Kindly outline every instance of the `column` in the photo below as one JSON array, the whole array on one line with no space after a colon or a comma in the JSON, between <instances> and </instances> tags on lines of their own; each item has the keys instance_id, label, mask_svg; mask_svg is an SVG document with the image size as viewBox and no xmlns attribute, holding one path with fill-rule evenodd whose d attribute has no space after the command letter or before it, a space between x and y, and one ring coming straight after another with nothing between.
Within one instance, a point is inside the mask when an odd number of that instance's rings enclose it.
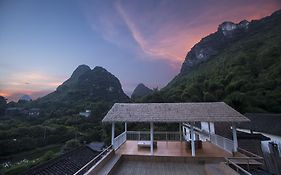
<instances>
[{"instance_id":1,"label":"column","mask_svg":"<svg viewBox=\"0 0 281 175\"><path fill-rule=\"evenodd\" d=\"M193 123L191 123L191 142L192 156L193 158L195 155L195 135L193 125Z\"/></svg>"},{"instance_id":2,"label":"column","mask_svg":"<svg viewBox=\"0 0 281 175\"><path fill-rule=\"evenodd\" d=\"M182 131L182 125L183 124L179 123L179 131L180 141L182 141L182 134L183 136Z\"/></svg>"},{"instance_id":3,"label":"column","mask_svg":"<svg viewBox=\"0 0 281 175\"><path fill-rule=\"evenodd\" d=\"M150 147L151 155L153 155L153 138L154 140L153 135L154 130L153 126L153 122L151 122L150 125L150 139L151 143Z\"/></svg>"},{"instance_id":4,"label":"column","mask_svg":"<svg viewBox=\"0 0 281 175\"><path fill-rule=\"evenodd\" d=\"M127 141L127 123L126 121L124 125L125 133L125 138Z\"/></svg>"},{"instance_id":5,"label":"column","mask_svg":"<svg viewBox=\"0 0 281 175\"><path fill-rule=\"evenodd\" d=\"M125 131L126 133L127 131L127 123L126 121L124 125Z\"/></svg>"},{"instance_id":6,"label":"column","mask_svg":"<svg viewBox=\"0 0 281 175\"><path fill-rule=\"evenodd\" d=\"M232 125L233 139L234 146L233 151L236 152L237 152L238 146L237 135L236 126L234 122Z\"/></svg>"},{"instance_id":7,"label":"column","mask_svg":"<svg viewBox=\"0 0 281 175\"><path fill-rule=\"evenodd\" d=\"M112 126L112 134L111 143L113 148L114 148L114 144L115 130L115 124L113 121Z\"/></svg>"},{"instance_id":8,"label":"column","mask_svg":"<svg viewBox=\"0 0 281 175\"><path fill-rule=\"evenodd\" d=\"M209 138L210 143L211 141L211 133L210 122L208 122L208 126Z\"/></svg>"}]
</instances>

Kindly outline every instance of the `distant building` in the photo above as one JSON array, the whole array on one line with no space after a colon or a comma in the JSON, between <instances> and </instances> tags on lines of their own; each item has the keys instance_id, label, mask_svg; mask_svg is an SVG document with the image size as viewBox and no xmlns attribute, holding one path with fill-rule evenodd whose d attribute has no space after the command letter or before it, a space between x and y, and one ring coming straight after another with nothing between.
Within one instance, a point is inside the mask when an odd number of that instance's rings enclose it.
<instances>
[{"instance_id":1,"label":"distant building","mask_svg":"<svg viewBox=\"0 0 281 175\"><path fill-rule=\"evenodd\" d=\"M7 108L5 111L5 115L12 116L20 115L23 114L24 111L23 108L17 107L9 107L11 108Z\"/></svg>"},{"instance_id":2,"label":"distant building","mask_svg":"<svg viewBox=\"0 0 281 175\"><path fill-rule=\"evenodd\" d=\"M40 114L40 109L38 108L32 108L28 110L28 116L31 117L38 117Z\"/></svg>"},{"instance_id":3,"label":"distant building","mask_svg":"<svg viewBox=\"0 0 281 175\"><path fill-rule=\"evenodd\" d=\"M79 115L85 117L89 117L91 114L91 110L87 110L84 112L80 112Z\"/></svg>"}]
</instances>

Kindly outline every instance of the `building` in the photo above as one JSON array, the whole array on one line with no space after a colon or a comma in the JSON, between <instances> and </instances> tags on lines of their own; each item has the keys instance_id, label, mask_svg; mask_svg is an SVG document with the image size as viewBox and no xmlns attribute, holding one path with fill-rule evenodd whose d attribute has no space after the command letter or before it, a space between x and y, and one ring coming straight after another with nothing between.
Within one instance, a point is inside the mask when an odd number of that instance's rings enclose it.
<instances>
[{"instance_id":1,"label":"building","mask_svg":"<svg viewBox=\"0 0 281 175\"><path fill-rule=\"evenodd\" d=\"M32 108L28 110L28 116L31 117L36 117L40 116L40 109L38 108Z\"/></svg>"},{"instance_id":2,"label":"building","mask_svg":"<svg viewBox=\"0 0 281 175\"><path fill-rule=\"evenodd\" d=\"M85 117L89 117L91 114L91 110L85 110L85 112L80 112L79 115Z\"/></svg>"},{"instance_id":3,"label":"building","mask_svg":"<svg viewBox=\"0 0 281 175\"><path fill-rule=\"evenodd\" d=\"M14 116L23 115L24 113L24 109L20 107L10 107L5 110L5 115L10 116Z\"/></svg>"},{"instance_id":4,"label":"building","mask_svg":"<svg viewBox=\"0 0 281 175\"><path fill-rule=\"evenodd\" d=\"M262 167L262 157L249 152L238 147L236 128L237 123L244 122L249 122L249 119L238 112L223 102L214 102L210 103L137 103L139 104L118 103L114 105L104 118L102 122L107 124L111 124L112 128L111 135L112 135L111 144L103 158L83 174L90 175L101 175L106 174L123 175L132 174L136 175L157 174L197 174L201 175L212 174L219 174L236 175L242 173L250 175L250 171L255 171L257 167ZM221 136L215 130L214 123L230 123L232 126L232 140ZM167 131L154 131L155 125L160 125L164 123L174 123L179 125L178 130L173 132ZM145 123L150 127L149 131L128 131L128 126L131 123ZM124 132L115 137L115 125L120 123L124 123Z\"/></svg>"},{"instance_id":5,"label":"building","mask_svg":"<svg viewBox=\"0 0 281 175\"><path fill-rule=\"evenodd\" d=\"M116 103L110 110L101 122L107 124L111 124L111 145L104 149L97 155L86 163L70 173L77 175L146 175L155 174L214 175L237 175L241 173L249 175L263 166L263 158L243 149L238 146L236 127L237 123L244 122L249 122L249 119L226 104L222 102L214 102L210 103L140 103L136 104L132 103ZM231 123L232 140L219 135L215 129L214 123ZM175 123L179 128L175 131L157 131L155 126L164 124L165 123ZM128 130L128 126L132 123L141 123L149 125L149 130L137 131ZM116 137L115 133L115 127L117 124L119 129L121 123L124 127L124 131ZM89 148L93 148L102 144L90 145ZM70 159L76 161L75 157ZM60 174L69 174L63 172ZM79 154L80 156L88 156Z\"/></svg>"},{"instance_id":6,"label":"building","mask_svg":"<svg viewBox=\"0 0 281 175\"><path fill-rule=\"evenodd\" d=\"M63 175L72 175L79 171L82 167L85 172L87 170L83 167L88 164L86 163L92 162L96 163L96 162L92 160L96 160L97 155L101 152L94 149L93 150L91 146L87 145L86 145L78 148L74 150L60 156L54 159L52 159L43 164L30 168L30 169L23 173L23 175Z\"/></svg>"}]
</instances>

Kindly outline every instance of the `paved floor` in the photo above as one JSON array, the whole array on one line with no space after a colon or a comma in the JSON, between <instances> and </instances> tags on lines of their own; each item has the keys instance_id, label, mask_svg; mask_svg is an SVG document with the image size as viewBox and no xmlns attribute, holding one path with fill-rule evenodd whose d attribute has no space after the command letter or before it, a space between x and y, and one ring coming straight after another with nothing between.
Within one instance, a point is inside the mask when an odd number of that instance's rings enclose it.
<instances>
[{"instance_id":1,"label":"paved floor","mask_svg":"<svg viewBox=\"0 0 281 175\"><path fill-rule=\"evenodd\" d=\"M186 148L185 142L175 141L171 141L167 142L165 141L157 141L157 147L154 151L154 155L157 156L178 156L191 157L191 151ZM203 142L202 149L197 149L196 152L196 157L230 157L233 155L228 152L220 148L215 145L208 142ZM150 148L138 148L137 143L137 141L126 141L116 152L117 154L128 155L150 155Z\"/></svg>"},{"instance_id":2,"label":"paved floor","mask_svg":"<svg viewBox=\"0 0 281 175\"><path fill-rule=\"evenodd\" d=\"M175 162L160 162L142 161L124 160L113 173L115 175L206 175L204 168L204 164L195 164L189 163L189 164L182 162L183 163Z\"/></svg>"}]
</instances>

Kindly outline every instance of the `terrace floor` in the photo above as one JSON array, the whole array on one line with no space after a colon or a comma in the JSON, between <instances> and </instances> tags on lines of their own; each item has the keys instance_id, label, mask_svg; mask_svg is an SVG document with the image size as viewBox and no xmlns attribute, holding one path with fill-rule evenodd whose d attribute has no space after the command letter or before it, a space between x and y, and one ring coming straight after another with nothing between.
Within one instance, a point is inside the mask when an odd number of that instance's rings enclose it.
<instances>
[{"instance_id":1,"label":"terrace floor","mask_svg":"<svg viewBox=\"0 0 281 175\"><path fill-rule=\"evenodd\" d=\"M157 141L157 148L154 149L154 156L172 156L177 157L181 156L186 157L192 157L191 154L191 150L187 149L184 141L180 142L181 141ZM207 142L203 142L202 145L202 149L196 149L196 157L230 157L233 155L232 154L226 151L211 143ZM133 141L127 140L116 152L117 154L124 155L150 155L150 148L138 148L137 141Z\"/></svg>"},{"instance_id":2,"label":"terrace floor","mask_svg":"<svg viewBox=\"0 0 281 175\"><path fill-rule=\"evenodd\" d=\"M168 162L148 161L142 161L136 160L132 161L124 160L115 170L112 174L117 175L172 175L170 174L177 175L206 175L204 168L205 164L201 164L189 163L189 164L182 162Z\"/></svg>"}]
</instances>

